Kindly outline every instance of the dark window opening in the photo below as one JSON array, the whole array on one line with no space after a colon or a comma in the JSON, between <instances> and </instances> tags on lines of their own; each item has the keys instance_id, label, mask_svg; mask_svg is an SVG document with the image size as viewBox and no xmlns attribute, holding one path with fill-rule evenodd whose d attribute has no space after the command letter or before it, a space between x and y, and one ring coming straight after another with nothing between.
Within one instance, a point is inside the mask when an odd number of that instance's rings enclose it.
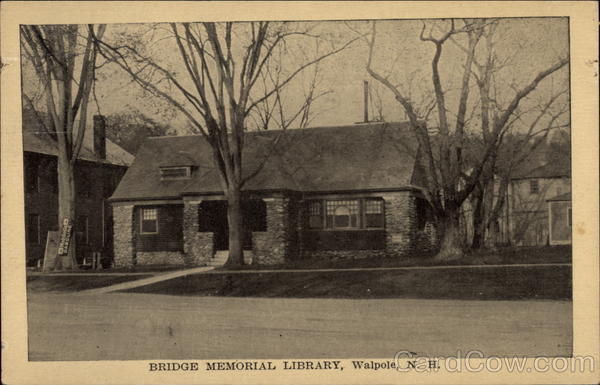
<instances>
[{"instance_id":1,"label":"dark window opening","mask_svg":"<svg viewBox=\"0 0 600 385\"><path fill-rule=\"evenodd\" d=\"M316 229L321 229L323 226L322 203L321 201L308 201L308 222L309 228Z\"/></svg>"},{"instance_id":2,"label":"dark window opening","mask_svg":"<svg viewBox=\"0 0 600 385\"><path fill-rule=\"evenodd\" d=\"M433 222L433 213L430 205L427 200L420 198L416 198L416 204L417 226L418 230L423 231L428 221L429 222Z\"/></svg>"},{"instance_id":3,"label":"dark window opening","mask_svg":"<svg viewBox=\"0 0 600 385\"><path fill-rule=\"evenodd\" d=\"M539 181L537 180L531 180L530 183L530 194L538 194L539 192Z\"/></svg>"},{"instance_id":4,"label":"dark window opening","mask_svg":"<svg viewBox=\"0 0 600 385\"><path fill-rule=\"evenodd\" d=\"M368 198L366 199L326 200L311 200L307 201L307 228L312 229L349 230L364 228L373 229L385 228L384 202L382 198Z\"/></svg>"},{"instance_id":5,"label":"dark window opening","mask_svg":"<svg viewBox=\"0 0 600 385\"><path fill-rule=\"evenodd\" d=\"M263 232L267 231L267 226L266 205L263 200L258 199L256 200L248 200L242 202L242 213L243 227L251 232Z\"/></svg>"},{"instance_id":6,"label":"dark window opening","mask_svg":"<svg viewBox=\"0 0 600 385\"><path fill-rule=\"evenodd\" d=\"M37 161L30 161L26 162L25 173L25 182L26 192L31 193L35 193L39 191L39 169Z\"/></svg>"},{"instance_id":7,"label":"dark window opening","mask_svg":"<svg viewBox=\"0 0 600 385\"><path fill-rule=\"evenodd\" d=\"M27 231L27 242L31 244L40 244L40 218L38 214L28 214Z\"/></svg>"},{"instance_id":8,"label":"dark window opening","mask_svg":"<svg viewBox=\"0 0 600 385\"><path fill-rule=\"evenodd\" d=\"M85 245L89 244L89 221L88 217L84 215L77 216L76 229L76 240L78 244Z\"/></svg>"},{"instance_id":9,"label":"dark window opening","mask_svg":"<svg viewBox=\"0 0 600 385\"><path fill-rule=\"evenodd\" d=\"M191 175L191 167L166 167L160 169L161 179L165 180L166 179L188 179Z\"/></svg>"},{"instance_id":10,"label":"dark window opening","mask_svg":"<svg viewBox=\"0 0 600 385\"><path fill-rule=\"evenodd\" d=\"M568 227L572 227L572 209L573 208L569 207L567 209L567 225Z\"/></svg>"},{"instance_id":11,"label":"dark window opening","mask_svg":"<svg viewBox=\"0 0 600 385\"><path fill-rule=\"evenodd\" d=\"M49 221L49 225L48 227L50 231L57 231L59 227L58 224L58 216L56 215L51 215Z\"/></svg>"},{"instance_id":12,"label":"dark window opening","mask_svg":"<svg viewBox=\"0 0 600 385\"><path fill-rule=\"evenodd\" d=\"M141 208L141 234L154 234L158 233L158 210L155 208Z\"/></svg>"},{"instance_id":13,"label":"dark window opening","mask_svg":"<svg viewBox=\"0 0 600 385\"><path fill-rule=\"evenodd\" d=\"M91 197L92 193L92 184L89 177L89 173L82 172L77 174L78 178L75 180L77 192L80 197L87 198Z\"/></svg>"},{"instance_id":14,"label":"dark window opening","mask_svg":"<svg viewBox=\"0 0 600 385\"><path fill-rule=\"evenodd\" d=\"M58 176L57 167L55 163L50 163L49 174L49 179L50 189L52 193L57 194L58 192Z\"/></svg>"},{"instance_id":15,"label":"dark window opening","mask_svg":"<svg viewBox=\"0 0 600 385\"><path fill-rule=\"evenodd\" d=\"M384 201L381 199L366 199L364 208L365 216L365 227L370 228L384 228L384 210L383 205Z\"/></svg>"}]
</instances>

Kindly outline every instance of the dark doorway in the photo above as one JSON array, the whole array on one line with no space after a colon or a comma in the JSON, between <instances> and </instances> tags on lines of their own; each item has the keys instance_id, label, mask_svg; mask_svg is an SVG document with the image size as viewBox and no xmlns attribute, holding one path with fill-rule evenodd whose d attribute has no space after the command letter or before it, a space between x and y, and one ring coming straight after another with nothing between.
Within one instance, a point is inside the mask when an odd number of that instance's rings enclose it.
<instances>
[{"instance_id":1,"label":"dark doorway","mask_svg":"<svg viewBox=\"0 0 600 385\"><path fill-rule=\"evenodd\" d=\"M227 209L227 202L223 200L217 200L213 201L203 201L199 208L199 231L213 233L213 245L215 250L228 250L228 232ZM247 250L252 249L252 231L266 231L266 204L261 200L246 200L242 202L242 213L244 234L243 239L243 248Z\"/></svg>"}]
</instances>

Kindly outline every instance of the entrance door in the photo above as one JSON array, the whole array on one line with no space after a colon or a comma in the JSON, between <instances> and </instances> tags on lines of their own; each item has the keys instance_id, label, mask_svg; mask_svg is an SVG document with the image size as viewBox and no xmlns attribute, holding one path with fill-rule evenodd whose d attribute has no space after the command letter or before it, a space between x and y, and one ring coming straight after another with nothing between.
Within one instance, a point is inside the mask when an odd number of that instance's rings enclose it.
<instances>
[{"instance_id":1,"label":"entrance door","mask_svg":"<svg viewBox=\"0 0 600 385\"><path fill-rule=\"evenodd\" d=\"M200 206L199 219L200 217L199 230L203 232L213 232L213 246L215 250L228 250L228 232L227 209L227 201L214 200L216 201L203 201Z\"/></svg>"},{"instance_id":2,"label":"entrance door","mask_svg":"<svg viewBox=\"0 0 600 385\"><path fill-rule=\"evenodd\" d=\"M205 201L201 203L200 210L200 231L213 232L213 241L215 250L229 250L227 210L227 202L223 200L217 201ZM265 203L261 200L245 200L242 204L243 236L242 245L245 250L252 250L252 231L266 231L266 208Z\"/></svg>"},{"instance_id":3,"label":"entrance door","mask_svg":"<svg viewBox=\"0 0 600 385\"><path fill-rule=\"evenodd\" d=\"M246 200L242 202L243 225L244 232L243 247L246 250L252 250L252 232L266 231L266 206L263 200L257 199L255 200Z\"/></svg>"}]
</instances>

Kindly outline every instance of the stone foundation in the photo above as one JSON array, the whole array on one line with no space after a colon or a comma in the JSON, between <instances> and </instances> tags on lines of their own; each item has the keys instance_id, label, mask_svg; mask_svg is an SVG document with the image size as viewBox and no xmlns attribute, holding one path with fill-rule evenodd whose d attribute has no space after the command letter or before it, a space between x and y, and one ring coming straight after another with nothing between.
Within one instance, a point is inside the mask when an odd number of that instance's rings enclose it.
<instances>
[{"instance_id":1,"label":"stone foundation","mask_svg":"<svg viewBox=\"0 0 600 385\"><path fill-rule=\"evenodd\" d=\"M196 201L192 202L184 202L183 215L183 240L186 265L206 265L212 257L214 252L213 247L213 233L207 232L199 232L199 206L202 201Z\"/></svg>"},{"instance_id":2,"label":"stone foundation","mask_svg":"<svg viewBox=\"0 0 600 385\"><path fill-rule=\"evenodd\" d=\"M337 251L327 250L325 251L304 251L303 257L307 259L329 259L333 260L340 259L347 259L351 260L356 259L377 258L382 257L387 257L388 253L384 250L351 250Z\"/></svg>"},{"instance_id":3,"label":"stone foundation","mask_svg":"<svg viewBox=\"0 0 600 385\"><path fill-rule=\"evenodd\" d=\"M114 267L132 266L134 264L135 248L133 229L133 205L115 205L113 208L113 222L114 244Z\"/></svg>"},{"instance_id":4,"label":"stone foundation","mask_svg":"<svg viewBox=\"0 0 600 385\"><path fill-rule=\"evenodd\" d=\"M182 265L186 264L186 259L184 253L180 252L170 251L156 251L152 252L137 252L136 257L136 265Z\"/></svg>"}]
</instances>

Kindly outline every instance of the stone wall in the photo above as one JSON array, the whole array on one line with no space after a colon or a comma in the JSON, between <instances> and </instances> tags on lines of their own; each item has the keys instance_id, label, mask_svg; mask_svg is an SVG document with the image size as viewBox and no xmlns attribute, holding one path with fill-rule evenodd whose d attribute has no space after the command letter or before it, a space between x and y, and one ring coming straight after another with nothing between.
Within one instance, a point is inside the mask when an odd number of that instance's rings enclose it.
<instances>
[{"instance_id":1,"label":"stone wall","mask_svg":"<svg viewBox=\"0 0 600 385\"><path fill-rule=\"evenodd\" d=\"M267 225L267 232L253 232L252 236L253 240L253 252L254 254L253 263L266 265L283 263L286 259L291 257L290 253L293 249L291 240L292 236L291 234L292 230L290 218L290 199L281 197L263 199L266 203Z\"/></svg>"},{"instance_id":2,"label":"stone wall","mask_svg":"<svg viewBox=\"0 0 600 385\"><path fill-rule=\"evenodd\" d=\"M206 265L213 256L213 233L207 232L199 232L199 209L200 201L184 202L183 215L183 234L185 261L186 265Z\"/></svg>"},{"instance_id":3,"label":"stone wall","mask_svg":"<svg viewBox=\"0 0 600 385\"><path fill-rule=\"evenodd\" d=\"M113 220L114 242L114 263L115 267L132 266L135 262L135 247L133 229L133 205L113 205Z\"/></svg>"},{"instance_id":4,"label":"stone wall","mask_svg":"<svg viewBox=\"0 0 600 385\"><path fill-rule=\"evenodd\" d=\"M439 247L438 237L438 233L436 225L432 222L427 222L425 225L423 230L417 232L416 239L415 241L417 250L421 254L431 254L437 251Z\"/></svg>"},{"instance_id":5,"label":"stone wall","mask_svg":"<svg viewBox=\"0 0 600 385\"><path fill-rule=\"evenodd\" d=\"M181 265L185 264L186 260L184 253L175 251L155 251L151 252L137 252L136 257L136 265Z\"/></svg>"},{"instance_id":6,"label":"stone wall","mask_svg":"<svg viewBox=\"0 0 600 385\"><path fill-rule=\"evenodd\" d=\"M417 223L415 198L412 192L408 191L388 193L382 195L385 203L386 248L386 254L389 256L401 256L410 255L416 248Z\"/></svg>"}]
</instances>

